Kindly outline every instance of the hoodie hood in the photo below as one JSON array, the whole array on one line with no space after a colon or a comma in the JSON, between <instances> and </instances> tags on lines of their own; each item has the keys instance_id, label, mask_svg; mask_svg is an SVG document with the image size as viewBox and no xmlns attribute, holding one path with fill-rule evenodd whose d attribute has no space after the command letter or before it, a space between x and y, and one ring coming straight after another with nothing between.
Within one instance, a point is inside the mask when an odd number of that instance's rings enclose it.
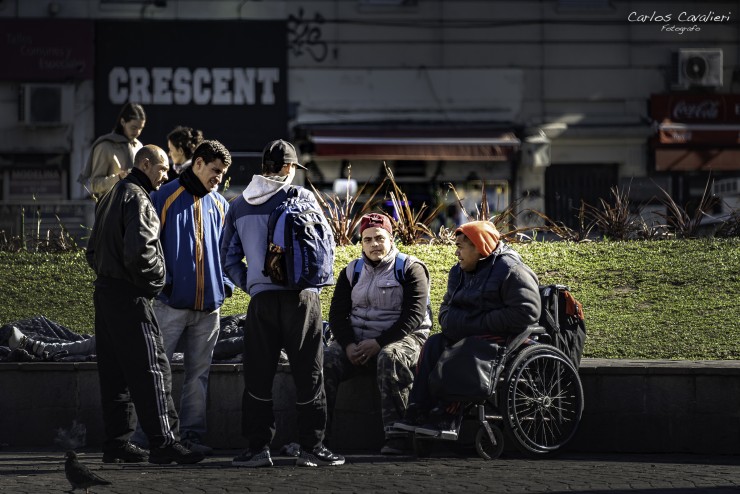
<instances>
[{"instance_id":1,"label":"hoodie hood","mask_svg":"<svg viewBox=\"0 0 740 494\"><path fill-rule=\"evenodd\" d=\"M295 176L295 167L291 167L289 175L282 177L274 176L254 175L251 181L243 192L243 196L247 203L251 205L259 205L266 202L279 191L290 186Z\"/></svg>"}]
</instances>

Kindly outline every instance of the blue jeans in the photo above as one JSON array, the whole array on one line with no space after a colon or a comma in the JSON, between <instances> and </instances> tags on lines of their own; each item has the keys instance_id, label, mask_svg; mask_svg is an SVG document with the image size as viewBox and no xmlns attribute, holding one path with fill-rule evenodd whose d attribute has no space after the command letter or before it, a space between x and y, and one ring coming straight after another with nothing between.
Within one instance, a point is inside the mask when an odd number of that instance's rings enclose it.
<instances>
[{"instance_id":1,"label":"blue jeans","mask_svg":"<svg viewBox=\"0 0 740 494\"><path fill-rule=\"evenodd\" d=\"M185 372L179 408L180 428L181 436L185 437L188 432L194 432L203 436L208 428L206 414L208 381L213 352L219 334L220 324L220 308L210 313L186 309L175 309L156 299L152 305L159 324L166 356L170 360L178 347L182 349L184 356L184 368ZM139 444L143 438L138 429L133 440Z\"/></svg>"},{"instance_id":2,"label":"blue jeans","mask_svg":"<svg viewBox=\"0 0 740 494\"><path fill-rule=\"evenodd\" d=\"M207 428L206 415L208 381L213 352L218 337L220 326L220 308L210 313L186 309L176 309L171 307L156 299L153 306L161 331L166 355L170 361L180 342L184 357L184 368L185 372L179 410L181 436L191 431L201 435L205 434Z\"/></svg>"}]
</instances>

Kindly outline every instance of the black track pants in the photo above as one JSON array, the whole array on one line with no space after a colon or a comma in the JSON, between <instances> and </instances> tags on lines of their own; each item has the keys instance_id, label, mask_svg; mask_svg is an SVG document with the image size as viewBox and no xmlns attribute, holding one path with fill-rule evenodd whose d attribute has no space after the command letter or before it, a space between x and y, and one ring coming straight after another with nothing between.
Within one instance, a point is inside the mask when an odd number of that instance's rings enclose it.
<instances>
[{"instance_id":1,"label":"black track pants","mask_svg":"<svg viewBox=\"0 0 740 494\"><path fill-rule=\"evenodd\" d=\"M165 354L158 324L152 308L150 299L137 296L127 287L106 287L96 286L94 294L95 316L95 327L98 367L106 441L104 447L114 447L128 440L135 429L137 416L152 448L171 444L179 440L178 418L171 395L172 384L170 366Z\"/></svg>"}]
</instances>

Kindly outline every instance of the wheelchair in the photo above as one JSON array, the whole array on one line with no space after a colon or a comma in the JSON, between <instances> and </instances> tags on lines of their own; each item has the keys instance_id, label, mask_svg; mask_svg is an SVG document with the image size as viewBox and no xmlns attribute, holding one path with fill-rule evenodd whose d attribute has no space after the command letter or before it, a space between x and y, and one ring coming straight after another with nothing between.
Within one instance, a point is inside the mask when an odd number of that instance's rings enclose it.
<instances>
[{"instance_id":1,"label":"wheelchair","mask_svg":"<svg viewBox=\"0 0 740 494\"><path fill-rule=\"evenodd\" d=\"M484 401L463 403L463 424L471 423L478 426L474 442L475 448L479 456L487 461L498 458L504 450L505 440L512 442L518 450L530 457L543 457L558 452L573 438L580 422L584 405L582 385L577 370L569 358L560 350L549 344L550 337L542 326L530 326L506 345L496 367L494 377L496 384L493 393ZM458 441L459 431L457 437L431 436L412 433L414 452L419 457L429 457L433 441Z\"/></svg>"}]
</instances>

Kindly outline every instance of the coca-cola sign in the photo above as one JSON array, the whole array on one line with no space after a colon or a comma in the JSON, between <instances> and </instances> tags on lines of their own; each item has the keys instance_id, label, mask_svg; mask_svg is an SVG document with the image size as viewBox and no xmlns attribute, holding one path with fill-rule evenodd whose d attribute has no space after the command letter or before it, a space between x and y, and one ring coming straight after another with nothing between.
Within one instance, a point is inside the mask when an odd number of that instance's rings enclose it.
<instances>
[{"instance_id":1,"label":"coca-cola sign","mask_svg":"<svg viewBox=\"0 0 740 494\"><path fill-rule=\"evenodd\" d=\"M650 96L650 115L653 120L659 122L667 121L679 122L717 124L728 123L740 123L740 94L701 94L686 92L678 92Z\"/></svg>"},{"instance_id":2,"label":"coca-cola sign","mask_svg":"<svg viewBox=\"0 0 740 494\"><path fill-rule=\"evenodd\" d=\"M720 111L720 102L712 100L705 100L696 102L692 102L684 100L680 100L675 103L672 112L671 119L675 121L700 120L705 121L717 121Z\"/></svg>"}]
</instances>

